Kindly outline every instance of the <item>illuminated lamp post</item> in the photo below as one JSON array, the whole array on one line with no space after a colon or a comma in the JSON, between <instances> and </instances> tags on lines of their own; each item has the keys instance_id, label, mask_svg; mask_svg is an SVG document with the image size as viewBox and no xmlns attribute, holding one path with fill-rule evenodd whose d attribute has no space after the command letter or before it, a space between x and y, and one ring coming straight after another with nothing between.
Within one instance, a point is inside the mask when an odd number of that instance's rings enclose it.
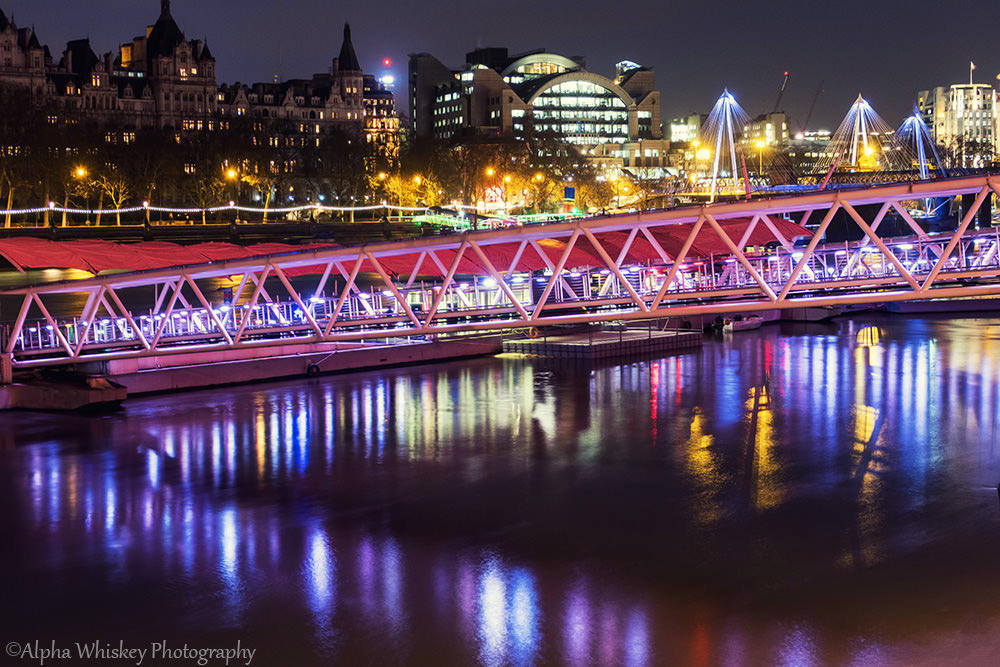
<instances>
[{"instance_id":1,"label":"illuminated lamp post","mask_svg":"<svg viewBox=\"0 0 1000 667\"><path fill-rule=\"evenodd\" d=\"M89 189L85 181L87 174L86 168L81 165L76 167L73 172L74 179L76 180L76 187L79 193L83 193L85 197L86 206L88 210L86 216L86 224L90 225L89 212Z\"/></svg>"},{"instance_id":2,"label":"illuminated lamp post","mask_svg":"<svg viewBox=\"0 0 1000 667\"><path fill-rule=\"evenodd\" d=\"M766 144L763 140L757 140L756 145L758 152L758 176L762 175L762 152Z\"/></svg>"},{"instance_id":3,"label":"illuminated lamp post","mask_svg":"<svg viewBox=\"0 0 1000 667\"><path fill-rule=\"evenodd\" d=\"M489 196L491 187L490 182L492 182L496 173L495 169L492 167L488 167L486 170L486 175L490 180L484 188L483 204L483 208L482 213L486 214L486 208L488 196Z\"/></svg>"},{"instance_id":4,"label":"illuminated lamp post","mask_svg":"<svg viewBox=\"0 0 1000 667\"><path fill-rule=\"evenodd\" d=\"M379 190L382 191L383 196L382 203L385 208L383 215L387 220L389 214L388 203L388 195L385 181L388 176L386 172L378 172L377 177L379 180Z\"/></svg>"},{"instance_id":5,"label":"illuminated lamp post","mask_svg":"<svg viewBox=\"0 0 1000 667\"><path fill-rule=\"evenodd\" d=\"M234 208L234 220L238 222L239 218L238 213L235 209L236 202L238 199L238 173L234 168L230 167L226 172L226 178L230 184L230 190L231 198L229 202L229 206Z\"/></svg>"},{"instance_id":6,"label":"illuminated lamp post","mask_svg":"<svg viewBox=\"0 0 1000 667\"><path fill-rule=\"evenodd\" d=\"M542 213L541 206L541 198L544 176L540 171L534 175L533 180L535 186L534 205L537 213Z\"/></svg>"}]
</instances>

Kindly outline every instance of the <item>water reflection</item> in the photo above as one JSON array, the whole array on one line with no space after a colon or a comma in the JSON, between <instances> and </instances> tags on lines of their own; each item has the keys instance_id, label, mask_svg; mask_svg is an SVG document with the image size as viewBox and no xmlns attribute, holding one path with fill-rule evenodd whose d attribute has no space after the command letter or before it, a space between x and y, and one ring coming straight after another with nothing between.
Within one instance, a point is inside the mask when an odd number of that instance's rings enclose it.
<instances>
[{"instance_id":1,"label":"water reflection","mask_svg":"<svg viewBox=\"0 0 1000 667\"><path fill-rule=\"evenodd\" d=\"M8 568L60 575L77 567L89 572L52 599L88 598L113 581L125 605L140 610L177 597L204 610L178 622L181 631L204 635L251 626L267 651L298 637L303 660L403 661L431 656L486 665L724 663L814 664L882 659L890 649L871 639L850 645L844 625L775 615L774 623L725 611L730 597L805 596L798 604L816 603L823 591L797 592L833 578L914 557L942 530L971 535L996 522L975 490L996 487L999 326L845 323L805 335L771 330L707 344L702 352L612 366L577 367L520 359L497 359L135 400L122 413L98 418L5 414L4 480L15 537ZM78 621L71 605L45 622L69 629ZM29 613L13 621L23 629L41 621Z\"/></svg>"}]
</instances>

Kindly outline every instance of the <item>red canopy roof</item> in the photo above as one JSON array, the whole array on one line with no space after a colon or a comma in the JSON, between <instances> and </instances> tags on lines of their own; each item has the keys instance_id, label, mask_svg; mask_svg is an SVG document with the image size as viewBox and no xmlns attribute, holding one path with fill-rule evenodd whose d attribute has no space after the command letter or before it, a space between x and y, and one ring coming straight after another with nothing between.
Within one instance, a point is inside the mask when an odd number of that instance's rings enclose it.
<instances>
[{"instance_id":1,"label":"red canopy roof","mask_svg":"<svg viewBox=\"0 0 1000 667\"><path fill-rule=\"evenodd\" d=\"M97 240L54 241L29 237L0 238L0 254L21 271L43 268L72 268L96 274L105 270L137 271L242 258L260 255L285 253L308 249L336 247L335 244L319 243L300 245L277 243L265 243L248 246L214 242L184 246L167 242L145 242L126 244Z\"/></svg>"}]
</instances>

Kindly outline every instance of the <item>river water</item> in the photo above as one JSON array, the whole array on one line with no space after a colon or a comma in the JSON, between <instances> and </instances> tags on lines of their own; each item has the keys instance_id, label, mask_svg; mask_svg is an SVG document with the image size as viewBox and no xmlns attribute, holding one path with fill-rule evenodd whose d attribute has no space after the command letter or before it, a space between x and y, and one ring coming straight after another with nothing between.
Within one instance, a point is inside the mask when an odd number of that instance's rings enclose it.
<instances>
[{"instance_id":1,"label":"river water","mask_svg":"<svg viewBox=\"0 0 1000 667\"><path fill-rule=\"evenodd\" d=\"M1000 319L920 319L881 314L810 325L777 324L706 341L702 350L656 359L590 367L502 357L130 399L122 411L105 415L0 413L0 610L7 664L38 664L44 647L77 652L76 643L147 650L143 664L198 664L193 657L154 662L153 649L254 649L229 664L280 665L1000 665ZM136 664L136 660L80 661L72 664Z\"/></svg>"}]
</instances>

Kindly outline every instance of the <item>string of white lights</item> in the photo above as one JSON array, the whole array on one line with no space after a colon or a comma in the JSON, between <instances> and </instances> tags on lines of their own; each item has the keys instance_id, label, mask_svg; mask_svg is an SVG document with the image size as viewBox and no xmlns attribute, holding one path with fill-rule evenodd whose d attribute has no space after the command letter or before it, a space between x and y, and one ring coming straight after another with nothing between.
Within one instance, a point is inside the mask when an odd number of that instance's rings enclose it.
<instances>
[{"instance_id":1,"label":"string of white lights","mask_svg":"<svg viewBox=\"0 0 1000 667\"><path fill-rule=\"evenodd\" d=\"M313 204L290 207L252 207L233 204L202 208L178 208L155 206L144 203L140 206L113 209L82 209L59 206L51 201L48 206L17 209L0 209L0 215L27 215L47 212L54 212L72 214L103 215L131 213L147 210L162 213L188 214L213 213L224 211L235 211L251 213L286 213L306 211L337 212L387 210L409 212L427 211L428 207L399 206L388 204L361 206L330 206L319 204ZM459 205L454 208L465 209L475 209L473 206Z\"/></svg>"}]
</instances>

